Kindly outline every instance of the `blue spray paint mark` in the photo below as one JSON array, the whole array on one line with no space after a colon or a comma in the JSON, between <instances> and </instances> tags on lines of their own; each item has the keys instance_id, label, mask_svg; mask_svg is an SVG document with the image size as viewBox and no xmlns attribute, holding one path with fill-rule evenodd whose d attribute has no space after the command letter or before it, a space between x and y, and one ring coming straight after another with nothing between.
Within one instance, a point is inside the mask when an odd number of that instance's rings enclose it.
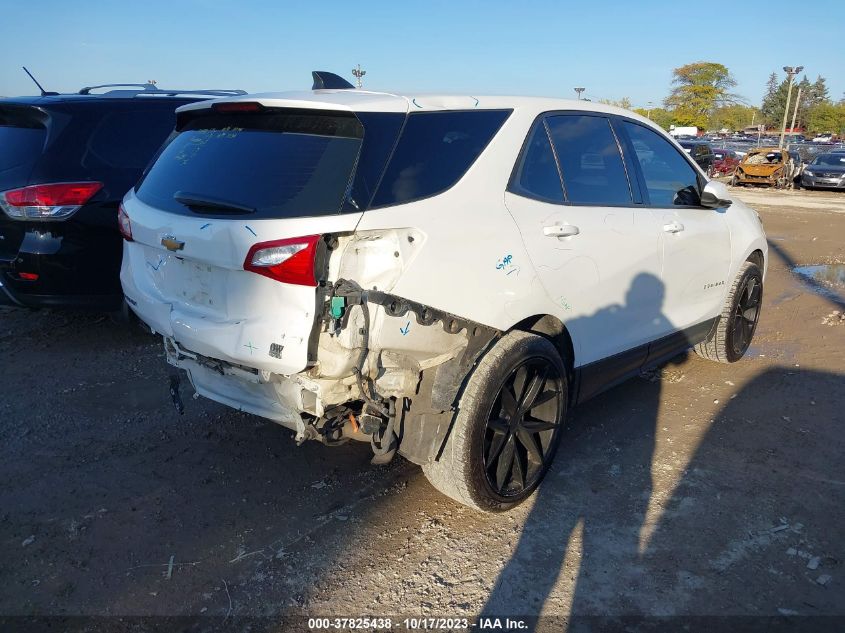
<instances>
[{"instance_id":1,"label":"blue spray paint mark","mask_svg":"<svg viewBox=\"0 0 845 633\"><path fill-rule=\"evenodd\" d=\"M473 97L470 98L473 98L475 100L475 104L474 107L477 107L479 103L479 100L477 98Z\"/></svg>"},{"instance_id":2,"label":"blue spray paint mark","mask_svg":"<svg viewBox=\"0 0 845 633\"><path fill-rule=\"evenodd\" d=\"M413 105L414 105L418 108L422 108L423 107L416 103L415 97L412 101Z\"/></svg>"},{"instance_id":3,"label":"blue spray paint mark","mask_svg":"<svg viewBox=\"0 0 845 633\"><path fill-rule=\"evenodd\" d=\"M253 229L247 225L245 225L245 228L251 233L255 236L257 237L257 235Z\"/></svg>"},{"instance_id":4,"label":"blue spray paint mark","mask_svg":"<svg viewBox=\"0 0 845 633\"><path fill-rule=\"evenodd\" d=\"M150 266L153 270L158 271L160 267L163 263L164 259L160 257L158 262L155 266L148 261L146 262L148 266Z\"/></svg>"},{"instance_id":5,"label":"blue spray paint mark","mask_svg":"<svg viewBox=\"0 0 845 633\"><path fill-rule=\"evenodd\" d=\"M252 355L253 351L257 349L259 349L253 345L250 340L250 342L247 344L243 346L247 348L250 350L250 355Z\"/></svg>"},{"instance_id":6,"label":"blue spray paint mark","mask_svg":"<svg viewBox=\"0 0 845 633\"><path fill-rule=\"evenodd\" d=\"M200 230L206 229L207 227L211 226L211 223L207 223L200 227Z\"/></svg>"},{"instance_id":7,"label":"blue spray paint mark","mask_svg":"<svg viewBox=\"0 0 845 633\"><path fill-rule=\"evenodd\" d=\"M408 334L410 326L410 320L409 320L404 328L400 328L400 332L404 335L403 336Z\"/></svg>"}]
</instances>

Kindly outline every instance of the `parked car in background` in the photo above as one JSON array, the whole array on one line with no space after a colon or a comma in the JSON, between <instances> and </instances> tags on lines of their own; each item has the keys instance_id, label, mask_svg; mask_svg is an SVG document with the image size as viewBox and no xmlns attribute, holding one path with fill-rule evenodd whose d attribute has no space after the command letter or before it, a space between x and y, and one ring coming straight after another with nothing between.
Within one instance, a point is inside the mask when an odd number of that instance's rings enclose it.
<instances>
[{"instance_id":1,"label":"parked car in background","mask_svg":"<svg viewBox=\"0 0 845 633\"><path fill-rule=\"evenodd\" d=\"M783 188L792 187L795 176L799 171L800 167L789 153L776 147L761 147L749 151L737 167L731 180L731 185L762 185Z\"/></svg>"},{"instance_id":2,"label":"parked car in background","mask_svg":"<svg viewBox=\"0 0 845 633\"><path fill-rule=\"evenodd\" d=\"M122 248L116 215L119 202L134 183L175 126L175 108L203 99L237 94L243 91L164 90L149 84L94 86L72 94L46 93L40 96L0 99L0 302L30 307L57 306L111 310L119 309L123 300L119 277Z\"/></svg>"},{"instance_id":3,"label":"parked car in background","mask_svg":"<svg viewBox=\"0 0 845 633\"><path fill-rule=\"evenodd\" d=\"M828 143L832 142L833 138L831 134L820 134L812 139L812 142L817 143Z\"/></svg>"},{"instance_id":4,"label":"parked car in background","mask_svg":"<svg viewBox=\"0 0 845 633\"><path fill-rule=\"evenodd\" d=\"M197 394L273 420L295 432L296 441L317 440L332 445L355 439L369 443L379 464L398 453L419 464L434 487L463 504L487 511L508 510L529 496L547 472L562 436L568 407L692 346L711 361L734 362L746 352L758 320L768 246L758 215L705 174L656 124L627 110L592 102L505 96L405 95L355 90L338 76L318 76L313 91L247 96L185 106L178 111L176 134L124 200L120 212L125 241L121 277L128 304L163 340L168 362L186 373Z\"/></svg>"},{"instance_id":5,"label":"parked car in background","mask_svg":"<svg viewBox=\"0 0 845 633\"><path fill-rule=\"evenodd\" d=\"M713 168L715 160L714 154L709 144L705 142L696 140L678 140L679 144L702 169L710 177L713 173Z\"/></svg>"},{"instance_id":6,"label":"parked car in background","mask_svg":"<svg viewBox=\"0 0 845 633\"><path fill-rule=\"evenodd\" d=\"M713 164L713 174L721 176L732 175L736 167L740 162L741 158L737 151L726 148L713 148L714 161Z\"/></svg>"},{"instance_id":7,"label":"parked car in background","mask_svg":"<svg viewBox=\"0 0 845 633\"><path fill-rule=\"evenodd\" d=\"M845 152L825 154L818 156L809 164L805 166L801 179L801 186L808 189L822 188L845 189Z\"/></svg>"}]
</instances>

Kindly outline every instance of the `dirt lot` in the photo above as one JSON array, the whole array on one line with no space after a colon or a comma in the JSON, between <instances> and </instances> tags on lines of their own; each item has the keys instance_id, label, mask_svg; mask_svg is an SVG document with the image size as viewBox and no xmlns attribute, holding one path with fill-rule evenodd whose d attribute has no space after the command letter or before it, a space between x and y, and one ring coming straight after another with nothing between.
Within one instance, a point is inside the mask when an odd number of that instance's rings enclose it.
<instances>
[{"instance_id":1,"label":"dirt lot","mask_svg":"<svg viewBox=\"0 0 845 633\"><path fill-rule=\"evenodd\" d=\"M232 625L245 615L426 615L476 617L479 613L569 615L766 615L786 619L801 615L845 615L845 319L845 285L831 273L810 281L790 272L797 265L845 263L845 193L739 191L763 216L772 249L762 319L750 356L734 366L719 366L690 355L602 395L574 413L553 470L534 501L506 515L481 515L454 504L429 487L419 469L399 459L383 469L369 466L369 447L295 446L288 432L270 422L189 397L183 417L176 414L168 398L167 373L159 340L92 315L0 308L0 446L0 615L207 615Z\"/></svg>"}]
</instances>

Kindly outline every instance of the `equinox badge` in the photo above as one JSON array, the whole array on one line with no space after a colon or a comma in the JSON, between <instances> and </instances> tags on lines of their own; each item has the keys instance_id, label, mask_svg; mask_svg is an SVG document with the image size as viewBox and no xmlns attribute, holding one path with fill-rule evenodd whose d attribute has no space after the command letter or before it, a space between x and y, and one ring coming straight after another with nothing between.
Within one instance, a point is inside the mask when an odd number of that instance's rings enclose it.
<instances>
[{"instance_id":1,"label":"equinox badge","mask_svg":"<svg viewBox=\"0 0 845 633\"><path fill-rule=\"evenodd\" d=\"M170 235L164 235L161 240L161 244L170 251L175 252L183 249L186 242L182 241L176 240L174 236Z\"/></svg>"}]
</instances>

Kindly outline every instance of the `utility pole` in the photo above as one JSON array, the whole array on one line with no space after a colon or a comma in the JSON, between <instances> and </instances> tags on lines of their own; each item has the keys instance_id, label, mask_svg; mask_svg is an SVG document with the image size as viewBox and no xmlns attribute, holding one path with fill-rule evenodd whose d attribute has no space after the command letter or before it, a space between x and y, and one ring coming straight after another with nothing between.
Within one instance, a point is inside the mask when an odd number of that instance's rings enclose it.
<instances>
[{"instance_id":1,"label":"utility pole","mask_svg":"<svg viewBox=\"0 0 845 633\"><path fill-rule=\"evenodd\" d=\"M650 121L650 112L654 105L652 101L648 101L646 105L647 105L647 117Z\"/></svg>"},{"instance_id":2,"label":"utility pole","mask_svg":"<svg viewBox=\"0 0 845 633\"><path fill-rule=\"evenodd\" d=\"M583 87L576 87L574 89L578 96L578 100L581 100L581 92L582 94L585 90L585 88Z\"/></svg>"},{"instance_id":3,"label":"utility pole","mask_svg":"<svg viewBox=\"0 0 845 633\"><path fill-rule=\"evenodd\" d=\"M787 73L789 82L787 100L784 112L782 127L779 143L779 149L783 148L785 134L786 124L790 102L792 86L794 77L803 70L803 66L792 67L784 65L783 70Z\"/></svg>"},{"instance_id":4,"label":"utility pole","mask_svg":"<svg viewBox=\"0 0 845 633\"><path fill-rule=\"evenodd\" d=\"M799 87L797 95L793 113L790 129L794 135L796 121L797 113L802 93L802 88L799 84Z\"/></svg>"},{"instance_id":5,"label":"utility pole","mask_svg":"<svg viewBox=\"0 0 845 633\"><path fill-rule=\"evenodd\" d=\"M356 68L351 71L353 75L357 81L357 89L361 89L363 85L362 80L363 76L366 75L366 71L362 69L359 63Z\"/></svg>"}]
</instances>

